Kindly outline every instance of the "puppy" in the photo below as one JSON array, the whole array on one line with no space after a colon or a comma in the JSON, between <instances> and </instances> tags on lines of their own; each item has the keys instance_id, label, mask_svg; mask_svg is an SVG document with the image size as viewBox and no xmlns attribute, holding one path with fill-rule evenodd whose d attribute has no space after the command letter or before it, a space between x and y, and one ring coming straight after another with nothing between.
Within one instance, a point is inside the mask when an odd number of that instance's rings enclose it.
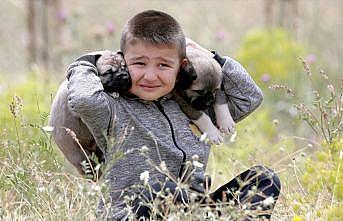
<instances>
[{"instance_id":1,"label":"puppy","mask_svg":"<svg viewBox=\"0 0 343 221\"><path fill-rule=\"evenodd\" d=\"M88 162L87 158L85 154L78 144L67 131L69 129L74 132L78 141L88 156L90 156L94 153L98 159L99 164L104 161L104 156L101 150L97 146L93 137L86 125L78 117L73 115L70 111L67 104L67 79L60 86L53 101L51 108L50 115L49 125L54 127L52 134L56 144L70 163L75 166L79 173L93 176L94 180L96 178L93 173L85 173L83 166L81 164L83 161ZM78 59L79 60L86 60L94 64L97 64L99 77L104 87L104 91L109 93L127 91L131 86L131 79L121 54L108 51L102 51L88 54ZM94 169L95 162L91 160Z\"/></svg>"},{"instance_id":2,"label":"puppy","mask_svg":"<svg viewBox=\"0 0 343 221\"><path fill-rule=\"evenodd\" d=\"M188 63L182 70L174 91L175 100L179 103L180 107L183 111L194 123L198 127L202 133L206 133L210 143L220 144L224 140L220 133L221 132L227 134L233 132L235 123L234 122L229 111L226 95L220 89L222 81L222 73L220 65L207 53L195 46L188 44L186 48L186 52ZM211 107L215 113L215 121L219 129L213 124L209 116L203 111L208 111Z\"/></svg>"}]
</instances>

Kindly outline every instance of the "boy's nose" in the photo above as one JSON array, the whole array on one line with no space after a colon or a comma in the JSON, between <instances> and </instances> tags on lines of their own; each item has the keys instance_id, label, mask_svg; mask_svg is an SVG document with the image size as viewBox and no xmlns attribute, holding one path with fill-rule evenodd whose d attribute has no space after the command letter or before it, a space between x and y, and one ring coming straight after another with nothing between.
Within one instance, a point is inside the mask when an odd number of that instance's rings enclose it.
<instances>
[{"instance_id":1,"label":"boy's nose","mask_svg":"<svg viewBox=\"0 0 343 221\"><path fill-rule=\"evenodd\" d=\"M144 74L144 79L149 81L153 81L157 79L157 75L156 70L155 70L152 68L147 68L147 69Z\"/></svg>"}]
</instances>

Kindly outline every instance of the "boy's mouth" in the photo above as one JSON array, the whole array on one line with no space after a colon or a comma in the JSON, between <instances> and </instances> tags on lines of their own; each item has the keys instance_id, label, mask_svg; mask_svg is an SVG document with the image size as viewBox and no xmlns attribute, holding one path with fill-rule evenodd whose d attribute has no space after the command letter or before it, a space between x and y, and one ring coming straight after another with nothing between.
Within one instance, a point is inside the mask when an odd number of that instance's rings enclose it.
<instances>
[{"instance_id":1,"label":"boy's mouth","mask_svg":"<svg viewBox=\"0 0 343 221\"><path fill-rule=\"evenodd\" d=\"M146 84L139 84L140 87L145 90L153 90L159 87L160 87L160 85Z\"/></svg>"}]
</instances>

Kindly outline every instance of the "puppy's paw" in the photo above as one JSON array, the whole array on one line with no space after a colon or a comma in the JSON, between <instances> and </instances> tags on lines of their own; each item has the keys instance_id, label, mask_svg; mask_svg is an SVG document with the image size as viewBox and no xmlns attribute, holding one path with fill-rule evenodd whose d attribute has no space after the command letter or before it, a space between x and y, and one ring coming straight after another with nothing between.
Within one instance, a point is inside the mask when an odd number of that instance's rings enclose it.
<instances>
[{"instance_id":1,"label":"puppy's paw","mask_svg":"<svg viewBox=\"0 0 343 221\"><path fill-rule=\"evenodd\" d=\"M225 134L229 134L234 132L235 130L235 123L229 111L227 104L221 104L219 105L215 105L215 109L216 119L217 125L220 131Z\"/></svg>"},{"instance_id":2,"label":"puppy's paw","mask_svg":"<svg viewBox=\"0 0 343 221\"><path fill-rule=\"evenodd\" d=\"M219 145L222 143L223 143L223 138L220 133L218 129L216 128L214 128L210 131L204 132L207 134L207 138L208 138L210 144L214 144Z\"/></svg>"},{"instance_id":3,"label":"puppy's paw","mask_svg":"<svg viewBox=\"0 0 343 221\"><path fill-rule=\"evenodd\" d=\"M203 134L206 134L206 136L211 144L216 144L218 145L223 142L223 138L220 133L218 129L213 124L210 118L204 113L203 112L199 119L193 121L198 127Z\"/></svg>"},{"instance_id":4,"label":"puppy's paw","mask_svg":"<svg viewBox=\"0 0 343 221\"><path fill-rule=\"evenodd\" d=\"M223 119L218 120L220 121L217 120L217 125L220 131L225 134L230 134L234 132L235 130L235 123L232 118L231 115L230 115Z\"/></svg>"}]
</instances>

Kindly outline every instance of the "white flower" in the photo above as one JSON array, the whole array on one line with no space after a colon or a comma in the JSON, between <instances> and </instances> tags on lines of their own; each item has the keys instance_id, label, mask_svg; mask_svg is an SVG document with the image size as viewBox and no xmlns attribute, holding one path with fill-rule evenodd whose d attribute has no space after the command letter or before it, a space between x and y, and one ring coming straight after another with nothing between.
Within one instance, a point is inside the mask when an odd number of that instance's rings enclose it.
<instances>
[{"instance_id":1,"label":"white flower","mask_svg":"<svg viewBox=\"0 0 343 221\"><path fill-rule=\"evenodd\" d=\"M330 93L335 94L335 92L334 88L332 84L330 84L327 86Z\"/></svg>"},{"instance_id":2,"label":"white flower","mask_svg":"<svg viewBox=\"0 0 343 221\"><path fill-rule=\"evenodd\" d=\"M167 167L165 161L162 161L160 165L161 170L163 171L167 171Z\"/></svg>"},{"instance_id":3,"label":"white flower","mask_svg":"<svg viewBox=\"0 0 343 221\"><path fill-rule=\"evenodd\" d=\"M193 164L194 167L203 168L204 165L198 161L195 161L194 159Z\"/></svg>"},{"instance_id":4,"label":"white flower","mask_svg":"<svg viewBox=\"0 0 343 221\"><path fill-rule=\"evenodd\" d=\"M262 201L264 202L262 202L264 206L271 206L274 202L274 198L273 197L269 197L264 200Z\"/></svg>"},{"instance_id":5,"label":"white flower","mask_svg":"<svg viewBox=\"0 0 343 221\"><path fill-rule=\"evenodd\" d=\"M149 179L149 171L145 171L141 173L140 176L140 180L144 182L144 184L147 184Z\"/></svg>"},{"instance_id":6,"label":"white flower","mask_svg":"<svg viewBox=\"0 0 343 221\"><path fill-rule=\"evenodd\" d=\"M202 134L200 138L200 142L201 140L202 142L205 141L206 137L207 139L207 133L206 132Z\"/></svg>"},{"instance_id":7,"label":"white flower","mask_svg":"<svg viewBox=\"0 0 343 221\"><path fill-rule=\"evenodd\" d=\"M195 153L192 157L192 160L196 161L199 160L199 156L196 154Z\"/></svg>"},{"instance_id":8,"label":"white flower","mask_svg":"<svg viewBox=\"0 0 343 221\"><path fill-rule=\"evenodd\" d=\"M43 130L47 132L52 132L54 129L54 127L50 126L46 126L42 127Z\"/></svg>"},{"instance_id":9,"label":"white flower","mask_svg":"<svg viewBox=\"0 0 343 221\"><path fill-rule=\"evenodd\" d=\"M101 187L100 189L100 186L95 184L96 185L92 185L92 190L96 191L100 191Z\"/></svg>"},{"instance_id":10,"label":"white flower","mask_svg":"<svg viewBox=\"0 0 343 221\"><path fill-rule=\"evenodd\" d=\"M149 150L149 148L145 145L141 147L141 152L144 153L148 152Z\"/></svg>"},{"instance_id":11,"label":"white flower","mask_svg":"<svg viewBox=\"0 0 343 221\"><path fill-rule=\"evenodd\" d=\"M232 143L236 141L237 133L237 131L236 131L231 135L230 139L230 143L231 141Z\"/></svg>"},{"instance_id":12,"label":"white flower","mask_svg":"<svg viewBox=\"0 0 343 221\"><path fill-rule=\"evenodd\" d=\"M42 186L40 186L39 188L38 186L38 191L41 192L42 192L46 189Z\"/></svg>"}]
</instances>

